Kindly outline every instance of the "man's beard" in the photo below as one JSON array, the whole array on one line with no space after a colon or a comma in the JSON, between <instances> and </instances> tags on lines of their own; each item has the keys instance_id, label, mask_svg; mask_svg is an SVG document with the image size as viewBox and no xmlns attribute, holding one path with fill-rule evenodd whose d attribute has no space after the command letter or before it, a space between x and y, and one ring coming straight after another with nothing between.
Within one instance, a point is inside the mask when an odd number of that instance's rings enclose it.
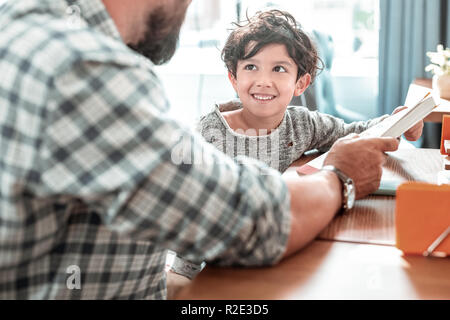
<instances>
[{"instance_id":1,"label":"man's beard","mask_svg":"<svg viewBox=\"0 0 450 320\"><path fill-rule=\"evenodd\" d=\"M129 47L135 51L150 59L154 64L159 65L166 63L173 57L177 48L181 26L184 19L184 15L180 17L180 16L169 18L161 7L150 14L147 25L147 31L143 39L138 44L128 44ZM162 34L161 30L170 30L169 34Z\"/></svg>"}]
</instances>

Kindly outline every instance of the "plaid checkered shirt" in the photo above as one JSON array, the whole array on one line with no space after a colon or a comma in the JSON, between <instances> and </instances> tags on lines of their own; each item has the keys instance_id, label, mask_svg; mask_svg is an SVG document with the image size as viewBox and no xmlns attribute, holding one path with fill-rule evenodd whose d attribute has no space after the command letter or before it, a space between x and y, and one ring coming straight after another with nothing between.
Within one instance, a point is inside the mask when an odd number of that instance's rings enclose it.
<instances>
[{"instance_id":1,"label":"plaid checkered shirt","mask_svg":"<svg viewBox=\"0 0 450 320\"><path fill-rule=\"evenodd\" d=\"M167 250L172 250L191 261L226 266L256 266L276 263L284 252L290 228L289 193L278 173L260 163L244 158L235 161L225 156L167 115L168 103L152 63L128 48L122 41L113 21L100 0L10 0L0 8L0 299L162 299L166 298L165 261Z\"/></svg>"}]
</instances>

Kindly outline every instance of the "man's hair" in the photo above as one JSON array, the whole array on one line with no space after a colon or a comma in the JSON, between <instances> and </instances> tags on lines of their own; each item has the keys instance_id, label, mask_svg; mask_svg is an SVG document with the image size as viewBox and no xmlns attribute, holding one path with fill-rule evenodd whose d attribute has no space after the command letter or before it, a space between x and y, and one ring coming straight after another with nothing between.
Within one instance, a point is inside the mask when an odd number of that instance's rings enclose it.
<instances>
[{"instance_id":1,"label":"man's hair","mask_svg":"<svg viewBox=\"0 0 450 320\"><path fill-rule=\"evenodd\" d=\"M297 22L293 16L287 12L273 9L268 11L257 12L255 16L247 19L244 24L234 23L236 27L230 34L222 51L222 59L230 73L236 78L237 61L248 59L254 56L262 48L267 45L276 43L285 45L289 55L294 61L298 67L297 80L302 76L308 73L311 75L311 81L313 81L319 68L318 63L324 64L319 57L315 45ZM253 47L248 47L251 42Z\"/></svg>"}]
</instances>

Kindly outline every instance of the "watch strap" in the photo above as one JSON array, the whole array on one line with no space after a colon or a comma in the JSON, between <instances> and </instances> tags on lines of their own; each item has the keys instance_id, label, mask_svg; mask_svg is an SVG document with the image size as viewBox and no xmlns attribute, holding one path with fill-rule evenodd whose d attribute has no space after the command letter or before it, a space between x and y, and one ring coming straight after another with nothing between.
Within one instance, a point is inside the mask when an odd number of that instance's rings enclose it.
<instances>
[{"instance_id":1,"label":"watch strap","mask_svg":"<svg viewBox=\"0 0 450 320\"><path fill-rule=\"evenodd\" d=\"M349 196L347 192L347 186L351 184L352 186L354 181L350 178L340 170L337 168L331 165L327 165L323 167L322 166L322 170L326 170L334 172L338 177L341 183L342 187L342 209L344 209L340 212L344 212L348 209L348 198Z\"/></svg>"}]
</instances>

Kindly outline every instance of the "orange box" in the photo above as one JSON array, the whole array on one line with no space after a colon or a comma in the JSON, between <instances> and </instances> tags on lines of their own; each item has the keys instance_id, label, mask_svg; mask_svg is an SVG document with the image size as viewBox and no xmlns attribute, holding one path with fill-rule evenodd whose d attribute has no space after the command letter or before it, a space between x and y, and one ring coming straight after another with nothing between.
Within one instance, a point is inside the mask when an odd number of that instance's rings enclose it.
<instances>
[{"instance_id":1,"label":"orange box","mask_svg":"<svg viewBox=\"0 0 450 320\"><path fill-rule=\"evenodd\" d=\"M439 236L443 234L450 225L450 185L437 185L418 182L406 182L398 187L396 195L396 211L395 216L396 238L396 247L401 250L406 254L413 254L422 255ZM447 236L433 252L440 255L450 255L450 236Z\"/></svg>"},{"instance_id":2,"label":"orange box","mask_svg":"<svg viewBox=\"0 0 450 320\"><path fill-rule=\"evenodd\" d=\"M441 143L440 151L442 155L450 155L450 154L445 152L444 145L444 140L450 140L450 115L443 115L442 124Z\"/></svg>"}]
</instances>

